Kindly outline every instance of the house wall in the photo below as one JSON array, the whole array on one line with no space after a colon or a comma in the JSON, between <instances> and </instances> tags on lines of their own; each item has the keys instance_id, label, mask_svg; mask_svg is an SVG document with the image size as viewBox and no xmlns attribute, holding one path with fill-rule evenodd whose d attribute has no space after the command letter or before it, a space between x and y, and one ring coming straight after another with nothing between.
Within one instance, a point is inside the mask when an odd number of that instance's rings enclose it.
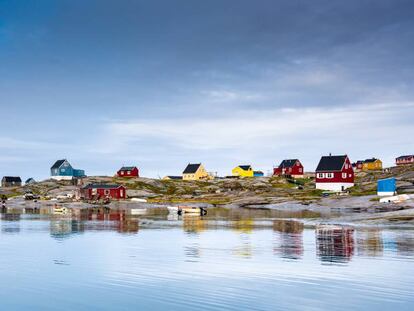
<instances>
[{"instance_id":1,"label":"house wall","mask_svg":"<svg viewBox=\"0 0 414 311\"><path fill-rule=\"evenodd\" d=\"M253 169L250 168L248 171L244 170L238 166L239 167L235 167L232 171L232 175L234 176L247 177L252 177L254 176L254 172Z\"/></svg>"},{"instance_id":2,"label":"house wall","mask_svg":"<svg viewBox=\"0 0 414 311\"><path fill-rule=\"evenodd\" d=\"M91 199L95 197L103 198L108 197L109 197L113 199L125 199L126 197L126 190L123 186L118 188L108 189L101 188L89 189L83 189L83 195L85 199Z\"/></svg>"},{"instance_id":3,"label":"house wall","mask_svg":"<svg viewBox=\"0 0 414 311\"><path fill-rule=\"evenodd\" d=\"M340 192L346 189L354 186L354 183L336 182L316 182L316 189L329 191Z\"/></svg>"},{"instance_id":4,"label":"house wall","mask_svg":"<svg viewBox=\"0 0 414 311\"><path fill-rule=\"evenodd\" d=\"M362 168L362 170L381 170L382 168L382 161L378 160L374 161L376 162L369 162L363 163Z\"/></svg>"}]
</instances>

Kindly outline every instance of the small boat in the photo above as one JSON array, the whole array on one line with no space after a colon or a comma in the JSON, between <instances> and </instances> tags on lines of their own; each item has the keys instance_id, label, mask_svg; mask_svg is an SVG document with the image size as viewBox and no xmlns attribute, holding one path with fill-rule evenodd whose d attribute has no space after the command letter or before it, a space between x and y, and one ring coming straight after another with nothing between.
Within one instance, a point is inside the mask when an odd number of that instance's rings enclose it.
<instances>
[{"instance_id":1,"label":"small boat","mask_svg":"<svg viewBox=\"0 0 414 311\"><path fill-rule=\"evenodd\" d=\"M167 208L170 214L177 214L179 209L179 207L175 206L167 206Z\"/></svg>"},{"instance_id":2,"label":"small boat","mask_svg":"<svg viewBox=\"0 0 414 311\"><path fill-rule=\"evenodd\" d=\"M147 209L145 208L137 208L135 209L130 209L130 215L145 215L147 213Z\"/></svg>"},{"instance_id":3,"label":"small boat","mask_svg":"<svg viewBox=\"0 0 414 311\"><path fill-rule=\"evenodd\" d=\"M178 207L178 214L181 215L187 214L205 216L207 213L206 209L200 207L196 207L182 206L183 207Z\"/></svg>"}]
</instances>

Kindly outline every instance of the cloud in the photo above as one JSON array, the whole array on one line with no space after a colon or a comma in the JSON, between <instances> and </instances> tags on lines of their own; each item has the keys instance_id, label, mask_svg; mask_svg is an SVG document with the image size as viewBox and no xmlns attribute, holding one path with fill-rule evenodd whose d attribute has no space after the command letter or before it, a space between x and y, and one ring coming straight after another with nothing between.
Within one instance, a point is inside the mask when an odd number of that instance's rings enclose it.
<instances>
[{"instance_id":1,"label":"cloud","mask_svg":"<svg viewBox=\"0 0 414 311\"><path fill-rule=\"evenodd\" d=\"M331 140L334 146L338 139L355 140L377 140L380 136L382 141L392 141L399 140L398 134L413 129L414 125L410 122L402 122L398 125L393 124L395 119L403 119L404 115L414 114L414 103L396 103L346 107L282 108L258 112L253 110L233 113L226 116L204 118L200 116L170 120L168 118L148 120L126 120L112 122L106 125L105 136L110 136L105 145L105 151L116 153L127 148L127 146L142 143L168 142L169 146L174 148L213 152L220 149L233 149L260 148L265 151L268 145L286 146L294 143L301 144L312 141L317 143L323 140Z\"/></svg>"}]
</instances>

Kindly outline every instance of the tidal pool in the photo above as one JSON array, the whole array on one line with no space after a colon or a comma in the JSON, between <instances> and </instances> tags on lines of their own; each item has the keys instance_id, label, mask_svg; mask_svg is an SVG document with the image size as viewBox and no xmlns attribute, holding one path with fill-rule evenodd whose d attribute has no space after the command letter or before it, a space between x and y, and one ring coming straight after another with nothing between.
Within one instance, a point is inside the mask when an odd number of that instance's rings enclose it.
<instances>
[{"instance_id":1,"label":"tidal pool","mask_svg":"<svg viewBox=\"0 0 414 311\"><path fill-rule=\"evenodd\" d=\"M365 228L326 229L322 232L306 227L299 221L271 219L214 219L195 217L125 217L114 215L77 217L5 213L0 216L0 304L2 310L384 310L414 310L414 231Z\"/></svg>"}]
</instances>

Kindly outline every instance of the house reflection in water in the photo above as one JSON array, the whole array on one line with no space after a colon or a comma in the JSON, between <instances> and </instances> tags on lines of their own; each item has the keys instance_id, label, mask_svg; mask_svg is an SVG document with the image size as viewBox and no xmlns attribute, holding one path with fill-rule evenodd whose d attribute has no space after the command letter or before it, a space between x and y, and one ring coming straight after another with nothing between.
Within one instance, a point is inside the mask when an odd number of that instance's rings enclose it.
<instances>
[{"instance_id":1,"label":"house reflection in water","mask_svg":"<svg viewBox=\"0 0 414 311\"><path fill-rule=\"evenodd\" d=\"M94 208L90 209L73 209L70 215L53 215L50 220L50 231L52 236L58 239L62 239L85 231L117 231L121 233L137 233L139 229L139 220L130 216L126 215L125 211L116 209L98 208Z\"/></svg>"},{"instance_id":2,"label":"house reflection in water","mask_svg":"<svg viewBox=\"0 0 414 311\"><path fill-rule=\"evenodd\" d=\"M383 256L383 251L384 249L382 235L381 231L377 229L368 229L366 230L359 230L356 232L357 242L357 250L359 256L378 257Z\"/></svg>"},{"instance_id":3,"label":"house reflection in water","mask_svg":"<svg viewBox=\"0 0 414 311\"><path fill-rule=\"evenodd\" d=\"M206 224L205 220L203 220L201 216L195 215L188 215L184 214L182 217L183 223L183 230L188 233L199 233L205 230L206 228Z\"/></svg>"},{"instance_id":4,"label":"house reflection in water","mask_svg":"<svg viewBox=\"0 0 414 311\"><path fill-rule=\"evenodd\" d=\"M414 257L414 236L411 234L406 233L408 232L402 232L397 235L395 239L396 247L398 255L403 256L407 256Z\"/></svg>"},{"instance_id":5,"label":"house reflection in water","mask_svg":"<svg viewBox=\"0 0 414 311\"><path fill-rule=\"evenodd\" d=\"M316 228L316 235L317 255L321 261L326 262L333 262L344 263L350 261L354 253L354 229L347 227L336 226L328 225L323 225Z\"/></svg>"},{"instance_id":6,"label":"house reflection in water","mask_svg":"<svg viewBox=\"0 0 414 311\"><path fill-rule=\"evenodd\" d=\"M1 221L2 219L1 226L1 231L2 233L11 234L19 233L20 231L20 221L21 217L20 214L12 213L5 213L1 215Z\"/></svg>"},{"instance_id":7,"label":"house reflection in water","mask_svg":"<svg viewBox=\"0 0 414 311\"><path fill-rule=\"evenodd\" d=\"M274 248L274 253L284 258L293 259L301 259L303 255L304 250L303 243L303 233L304 227L302 222L291 220L287 220L281 219L279 220L274 220L273 225L273 229L276 235L276 240Z\"/></svg>"}]
</instances>

